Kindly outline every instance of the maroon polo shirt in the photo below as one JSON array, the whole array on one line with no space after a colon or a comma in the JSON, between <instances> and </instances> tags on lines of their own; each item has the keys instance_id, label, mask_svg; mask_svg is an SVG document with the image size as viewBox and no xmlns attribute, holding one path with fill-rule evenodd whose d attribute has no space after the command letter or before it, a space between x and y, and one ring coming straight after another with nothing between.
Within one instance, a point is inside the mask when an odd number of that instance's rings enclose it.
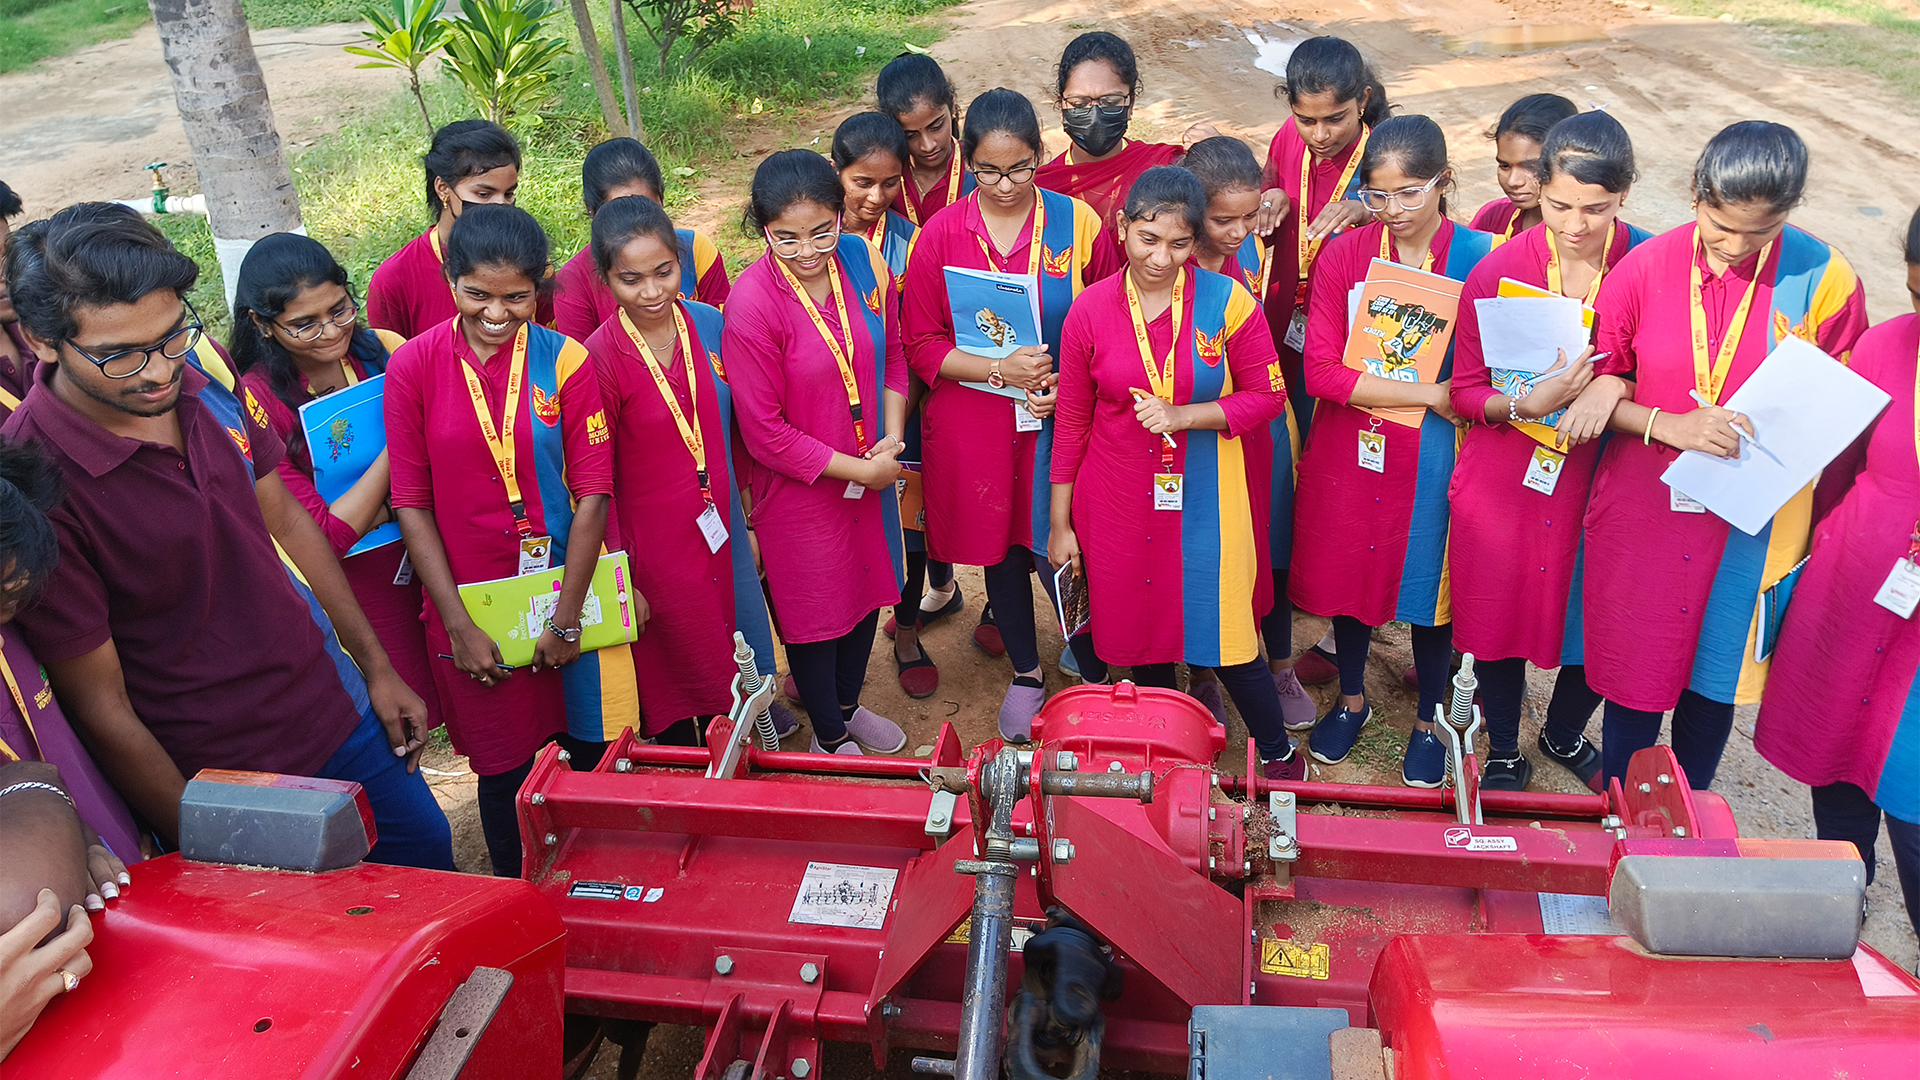
<instances>
[{"instance_id":1,"label":"maroon polo shirt","mask_svg":"<svg viewBox=\"0 0 1920 1080\"><path fill-rule=\"evenodd\" d=\"M340 655L321 614L278 556L259 509L242 444L260 476L271 473L284 455L284 443L225 390L189 365L177 409L186 452L114 435L73 410L49 386L56 365L38 365L31 391L0 433L37 441L59 465L66 485L65 499L49 515L59 539L59 561L39 599L16 617L19 630L44 664L71 660L114 641L133 709L187 778L206 766L314 775L330 758L359 722L364 690L356 670Z\"/></svg>"},{"instance_id":2,"label":"maroon polo shirt","mask_svg":"<svg viewBox=\"0 0 1920 1080\"><path fill-rule=\"evenodd\" d=\"M0 333L6 334L18 355L13 359L0 354L0 421L4 421L9 414L8 398L24 398L30 386L31 372L35 365L35 356L17 322L0 323Z\"/></svg>"}]
</instances>

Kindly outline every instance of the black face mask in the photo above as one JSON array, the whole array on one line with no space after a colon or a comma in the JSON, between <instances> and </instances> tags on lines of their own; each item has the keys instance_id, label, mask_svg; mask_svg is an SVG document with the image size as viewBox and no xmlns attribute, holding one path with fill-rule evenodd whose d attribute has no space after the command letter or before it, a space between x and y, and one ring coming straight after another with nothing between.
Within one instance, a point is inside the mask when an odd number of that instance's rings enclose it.
<instances>
[{"instance_id":1,"label":"black face mask","mask_svg":"<svg viewBox=\"0 0 1920 1080\"><path fill-rule=\"evenodd\" d=\"M1063 110L1063 127L1075 144L1096 158L1107 153L1123 140L1130 118L1131 106L1105 107L1091 105L1083 108L1068 108Z\"/></svg>"}]
</instances>

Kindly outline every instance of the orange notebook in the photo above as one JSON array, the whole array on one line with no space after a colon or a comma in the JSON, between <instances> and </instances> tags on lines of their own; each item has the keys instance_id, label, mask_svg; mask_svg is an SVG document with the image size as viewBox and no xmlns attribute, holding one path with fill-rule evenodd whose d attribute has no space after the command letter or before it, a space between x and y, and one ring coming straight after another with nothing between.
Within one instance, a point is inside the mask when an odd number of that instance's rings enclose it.
<instances>
[{"instance_id":1,"label":"orange notebook","mask_svg":"<svg viewBox=\"0 0 1920 1080\"><path fill-rule=\"evenodd\" d=\"M1375 258L1359 291L1342 360L1349 367L1380 377L1405 382L1435 383L1456 325L1461 283L1433 273ZM1411 427L1419 427L1427 410L1423 407L1404 408L1371 408L1367 410L1380 418Z\"/></svg>"}]
</instances>

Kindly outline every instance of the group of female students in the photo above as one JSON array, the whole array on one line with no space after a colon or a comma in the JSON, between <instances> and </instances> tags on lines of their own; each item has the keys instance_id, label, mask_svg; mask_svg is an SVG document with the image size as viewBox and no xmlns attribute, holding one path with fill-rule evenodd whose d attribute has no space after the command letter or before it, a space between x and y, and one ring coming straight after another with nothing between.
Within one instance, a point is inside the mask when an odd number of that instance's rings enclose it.
<instances>
[{"instance_id":1,"label":"group of female students","mask_svg":"<svg viewBox=\"0 0 1920 1080\"><path fill-rule=\"evenodd\" d=\"M778 634L818 752L897 751L905 733L859 703L883 606L903 690L930 695L939 675L917 632L962 606L950 567L983 566L988 600L974 642L1011 662L999 732L1023 741L1047 694L1030 574L1084 573L1092 616L1060 665L1095 683L1119 665L1137 682L1169 686L1185 662L1191 691L1223 716L1222 690L1236 701L1271 777L1301 777L1304 751L1325 764L1344 761L1373 715L1364 680L1372 630L1394 620L1410 624L1420 705L1402 764L1406 784L1438 787L1448 767L1432 727L1456 648L1476 654L1491 747L1486 786L1524 788L1532 769L1518 742L1526 663L1560 669L1537 749L1593 786L1618 775L1674 709L1674 749L1693 786L1711 783L1738 702L1760 700L1771 656L1779 667L1758 740L1854 838L1885 808L1911 873L1920 821L1920 632L1874 597L1890 560L1920 554L1920 464L1901 449L1913 407L1914 320L1866 335L1861 287L1841 254L1787 222L1805 187L1806 148L1787 127L1748 121L1713 136L1694 172L1695 221L1654 237L1621 219L1636 173L1629 136L1615 119L1542 94L1515 102L1493 132L1504 197L1458 226L1447 205L1456 175L1441 128L1423 115L1390 116L1384 86L1349 42L1316 37L1293 51L1284 88L1291 111L1261 167L1240 140L1211 136L1184 147L1126 139L1139 73L1123 40L1093 32L1067 46L1055 85L1070 149L1049 157L1033 104L1006 88L983 92L966 107L930 57L903 55L880 74L877 111L848 118L826 157L800 149L771 154L755 172L745 223L766 251L730 283L710 241L668 220L658 164L632 139L595 146L583 168L593 242L550 279L547 238L511 201L520 162L510 136L473 120L441 130L425 163L435 226L374 274L364 331L346 277L316 243L287 236L261 243L242 271L235 351L283 428L302 399L386 372L386 465L331 505L308 499L343 549L375 523L398 520L406 550L354 556L356 586L381 597L476 772L497 871L518 869L510 797L538 745L552 738L597 743L629 724L666 741L697 741L702 719L725 710L732 630L743 630L769 672ZM1685 449L1731 457L1749 421L1721 405L1788 333L1853 363L1897 399L1856 451L1750 538L1660 482L1663 468ZM509 575L545 542L555 563L626 549L645 621L637 644L577 659L581 585L570 577L527 672L511 672L459 604L454 583ZM1345 366L1349 295L1379 258L1462 282L1457 333L1435 383L1399 383ZM1496 296L1503 278L1582 300L1595 311L1594 345L1541 378L1487 367L1474 300ZM1036 282L1042 339L995 360L957 348L945 267L1023 274ZM1757 607L1799 584L1779 641L1755 642ZM1294 656L1294 607L1333 620L1329 641ZM903 531L894 491L903 473L917 473L925 514ZM1325 717L1300 686L1312 662L1340 687ZM1859 685L1861 706L1816 692L1832 671ZM1379 421L1380 407L1423 410L1417 427ZM1601 747L1583 730L1604 699Z\"/></svg>"}]
</instances>

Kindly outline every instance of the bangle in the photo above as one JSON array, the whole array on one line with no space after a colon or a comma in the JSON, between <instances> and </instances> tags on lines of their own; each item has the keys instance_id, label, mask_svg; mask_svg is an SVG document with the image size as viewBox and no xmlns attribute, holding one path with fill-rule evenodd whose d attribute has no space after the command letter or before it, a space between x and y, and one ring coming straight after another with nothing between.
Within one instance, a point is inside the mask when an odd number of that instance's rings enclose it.
<instances>
[{"instance_id":1,"label":"bangle","mask_svg":"<svg viewBox=\"0 0 1920 1080\"><path fill-rule=\"evenodd\" d=\"M1517 403L1520 398L1509 395L1509 411L1510 421L1514 423L1520 423L1522 420L1517 411Z\"/></svg>"},{"instance_id":2,"label":"bangle","mask_svg":"<svg viewBox=\"0 0 1920 1080\"><path fill-rule=\"evenodd\" d=\"M41 790L48 791L60 796L72 809L74 804L69 794L58 786L50 783L34 781L16 783L0 789L0 798L22 791Z\"/></svg>"},{"instance_id":3,"label":"bangle","mask_svg":"<svg viewBox=\"0 0 1920 1080\"><path fill-rule=\"evenodd\" d=\"M1649 416L1643 437L1643 445L1651 445L1651 434L1654 422L1661 410L1661 407L1653 407Z\"/></svg>"}]
</instances>

